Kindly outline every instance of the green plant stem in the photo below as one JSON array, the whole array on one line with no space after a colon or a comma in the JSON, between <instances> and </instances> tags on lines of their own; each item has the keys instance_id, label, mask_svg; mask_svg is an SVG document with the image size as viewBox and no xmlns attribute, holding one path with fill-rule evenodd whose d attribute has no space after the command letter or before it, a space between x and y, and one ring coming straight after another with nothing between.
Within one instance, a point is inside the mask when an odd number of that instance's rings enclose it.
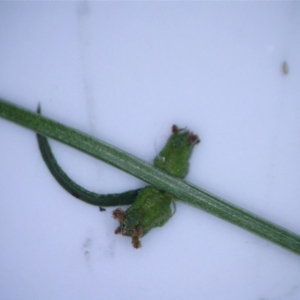
<instances>
[{"instance_id":1,"label":"green plant stem","mask_svg":"<svg viewBox=\"0 0 300 300\"><path fill-rule=\"evenodd\" d=\"M108 144L79 131L68 127L59 123L0 99L0 116L6 119L28 128L36 132L64 143L99 159L129 173L158 188L166 191L176 196L176 198L183 202L194 206L239 226L245 229L296 253L300 255L300 236L288 230L266 220L256 215L211 194L204 190L185 181L172 176L129 154Z\"/></svg>"}]
</instances>

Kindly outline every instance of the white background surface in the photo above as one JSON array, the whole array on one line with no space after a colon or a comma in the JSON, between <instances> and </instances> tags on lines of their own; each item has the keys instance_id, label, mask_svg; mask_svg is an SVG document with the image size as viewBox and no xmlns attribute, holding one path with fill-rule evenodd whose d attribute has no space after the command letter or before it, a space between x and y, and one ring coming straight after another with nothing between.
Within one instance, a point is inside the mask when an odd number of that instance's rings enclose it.
<instances>
[{"instance_id":1,"label":"white background surface","mask_svg":"<svg viewBox=\"0 0 300 300\"><path fill-rule=\"evenodd\" d=\"M3 3L0 8L0 96L34 111L41 102L44 115L91 134L150 162L164 144L174 123L182 127L187 126L201 137L201 144L195 148L187 180L211 192L300 234L300 158L300 100L300 4L295 2L256 3L134 2ZM139 250L133 249L129 238L113 235L118 223L111 218L112 207L103 212L70 196L53 179L41 158L34 133L0 118L0 300L29 299L200 299L213 300L230 299L259 300L300 299L300 257L239 228L197 209L178 203L176 215L162 228L153 230L142 239L143 247ZM141 181L57 142L50 141L56 157L69 176L88 189L105 193L122 191L143 186ZM282 73L282 64L286 60L289 66L289 74Z\"/></svg>"}]
</instances>

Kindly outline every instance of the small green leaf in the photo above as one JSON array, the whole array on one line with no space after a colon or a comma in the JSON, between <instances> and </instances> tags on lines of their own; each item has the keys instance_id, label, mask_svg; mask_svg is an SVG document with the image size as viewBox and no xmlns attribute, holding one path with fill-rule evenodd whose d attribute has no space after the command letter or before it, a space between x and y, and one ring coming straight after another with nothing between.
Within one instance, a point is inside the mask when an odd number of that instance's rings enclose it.
<instances>
[{"instance_id":1,"label":"small green leaf","mask_svg":"<svg viewBox=\"0 0 300 300\"><path fill-rule=\"evenodd\" d=\"M124 212L120 209L115 210L113 213L114 218L120 222L120 225L115 232L123 235L132 237L132 243L135 248L140 248L141 244L139 238L145 235L153 228L162 226L170 219L173 214L170 206L172 201L175 209L175 196L150 186L145 188L140 191L134 203ZM172 126L172 134L168 140L166 145L154 160L154 166L159 168L166 172L179 178L183 178L187 175L189 167L189 161L193 148L199 141L198 136L185 129L180 129L175 125Z\"/></svg>"}]
</instances>

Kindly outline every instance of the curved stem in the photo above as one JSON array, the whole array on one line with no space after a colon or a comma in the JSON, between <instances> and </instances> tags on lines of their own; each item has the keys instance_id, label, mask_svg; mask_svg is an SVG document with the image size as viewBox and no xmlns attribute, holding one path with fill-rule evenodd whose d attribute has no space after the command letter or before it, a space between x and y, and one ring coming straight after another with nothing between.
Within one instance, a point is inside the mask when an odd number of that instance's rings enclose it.
<instances>
[{"instance_id":1,"label":"curved stem","mask_svg":"<svg viewBox=\"0 0 300 300\"><path fill-rule=\"evenodd\" d=\"M98 206L111 206L128 205L133 203L140 189L128 191L123 193L109 194L98 194L87 190L76 183L68 177L68 176L61 168L58 164L52 152L49 144L47 138L40 134L37 134L37 138L39 146L40 151L45 162L49 170L53 176L57 181L65 190L78 199L90 204ZM37 111L40 115L40 105Z\"/></svg>"},{"instance_id":2,"label":"curved stem","mask_svg":"<svg viewBox=\"0 0 300 300\"><path fill-rule=\"evenodd\" d=\"M266 220L254 214L215 196L189 183L170 175L131 155L123 151L83 133L37 114L19 107L0 99L0 116L14 122L33 130L41 134L55 139L93 156L133 175L160 189L164 190L174 195L181 201L199 208L228 221L296 253L300 255L300 236L288 230Z\"/></svg>"},{"instance_id":3,"label":"curved stem","mask_svg":"<svg viewBox=\"0 0 300 300\"><path fill-rule=\"evenodd\" d=\"M61 168L58 164L52 152L49 144L47 138L37 133L38 144L43 158L49 170L53 176L62 187L68 192L75 197L89 204L100 206L111 206L128 205L133 203L140 189L128 191L123 193L109 194L98 194L87 190L76 183L68 177L68 176Z\"/></svg>"}]
</instances>

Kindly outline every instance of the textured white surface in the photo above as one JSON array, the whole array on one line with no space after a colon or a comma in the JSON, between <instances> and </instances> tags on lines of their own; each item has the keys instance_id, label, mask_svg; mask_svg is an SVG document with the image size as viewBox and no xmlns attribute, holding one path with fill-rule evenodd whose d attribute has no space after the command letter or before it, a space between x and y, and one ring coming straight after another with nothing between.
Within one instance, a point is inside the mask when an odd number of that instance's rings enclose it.
<instances>
[{"instance_id":1,"label":"textured white surface","mask_svg":"<svg viewBox=\"0 0 300 300\"><path fill-rule=\"evenodd\" d=\"M296 2L255 3L135 2L66 2L43 3L39 2L1 2L0 7L0 96L34 111L41 102L44 115L91 134L150 162L165 142L172 124L189 127L201 137L202 142L195 150L187 180L255 213L300 234L299 210L300 206L300 100L300 4ZM154 230L142 239L143 249L132 249L130 239L112 234L118 223L110 217L111 208L103 212L71 197L52 178L40 156L34 133L0 118L0 244L0 300L101 299L203 299L210 300L237 299L250 300L300 299L300 257L232 225L191 207L178 203L176 215L163 228ZM126 174L56 142L51 143L59 162L70 176L86 188L100 192L121 191L142 186L142 182ZM290 68L287 75L281 69L285 60Z\"/></svg>"}]
</instances>

